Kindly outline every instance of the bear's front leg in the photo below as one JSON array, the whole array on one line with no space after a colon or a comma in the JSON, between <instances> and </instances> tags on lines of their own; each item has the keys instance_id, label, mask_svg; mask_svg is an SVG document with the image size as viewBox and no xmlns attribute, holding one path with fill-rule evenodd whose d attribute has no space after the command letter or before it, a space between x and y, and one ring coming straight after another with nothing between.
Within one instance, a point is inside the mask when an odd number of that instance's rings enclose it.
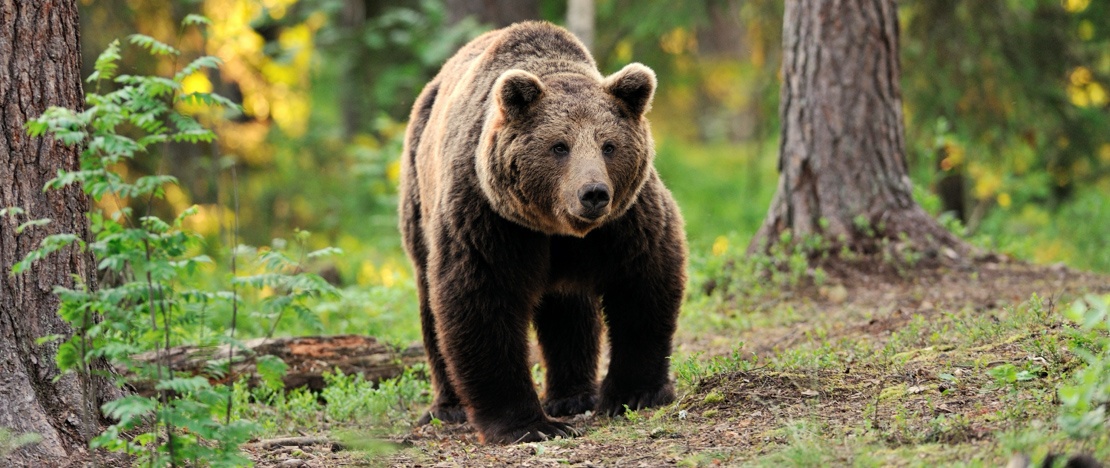
<instances>
[{"instance_id":1,"label":"bear's front leg","mask_svg":"<svg viewBox=\"0 0 1110 468\"><path fill-rule=\"evenodd\" d=\"M543 404L546 414L557 417L571 416L595 410L597 401L597 374L601 329L598 299L591 294L585 293L549 292L543 296L534 318L537 333L546 369L546 393Z\"/></svg>"},{"instance_id":2,"label":"bear's front leg","mask_svg":"<svg viewBox=\"0 0 1110 468\"><path fill-rule=\"evenodd\" d=\"M545 415L535 390L529 368L527 339L533 309L539 300L542 271L538 273L535 257L539 249L526 242L528 234L519 233L503 242L491 238L482 243L457 238L441 240L441 255L432 262L430 292L438 336L451 380L468 413L468 419L478 430L483 442L500 444L536 441L578 435L569 425L551 419ZM495 251L484 250L495 245Z\"/></svg>"},{"instance_id":3,"label":"bear's front leg","mask_svg":"<svg viewBox=\"0 0 1110 468\"><path fill-rule=\"evenodd\" d=\"M610 363L608 372L602 383L598 412L612 416L623 414L626 406L633 410L664 405L674 401L675 394L669 371L669 360L685 283L683 250L674 249L671 253L662 248L641 265L607 284L603 292L603 306L607 322L610 347Z\"/></svg>"}]
</instances>

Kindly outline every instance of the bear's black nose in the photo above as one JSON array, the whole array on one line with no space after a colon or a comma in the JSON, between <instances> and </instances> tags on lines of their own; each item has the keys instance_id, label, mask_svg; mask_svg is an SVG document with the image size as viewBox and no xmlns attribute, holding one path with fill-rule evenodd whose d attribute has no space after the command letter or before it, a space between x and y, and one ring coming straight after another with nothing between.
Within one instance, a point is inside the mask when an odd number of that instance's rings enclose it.
<instances>
[{"instance_id":1,"label":"bear's black nose","mask_svg":"<svg viewBox=\"0 0 1110 468\"><path fill-rule=\"evenodd\" d=\"M609 187L605 184L599 183L585 185L579 189L578 194L581 203L586 210L585 216L596 217L601 215L601 209L608 205L610 201L610 194Z\"/></svg>"}]
</instances>

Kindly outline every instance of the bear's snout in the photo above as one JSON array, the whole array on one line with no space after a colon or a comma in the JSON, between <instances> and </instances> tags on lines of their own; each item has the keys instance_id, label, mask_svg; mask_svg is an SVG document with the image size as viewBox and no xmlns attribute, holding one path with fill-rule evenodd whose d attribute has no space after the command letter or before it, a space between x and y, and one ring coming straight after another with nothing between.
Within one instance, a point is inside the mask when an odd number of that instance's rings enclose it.
<instances>
[{"instance_id":1,"label":"bear's snout","mask_svg":"<svg viewBox=\"0 0 1110 468\"><path fill-rule=\"evenodd\" d=\"M610 189L606 184L600 183L593 183L582 186L578 191L578 197L581 204L584 209L580 216L591 219L596 219L607 213L607 208L611 200Z\"/></svg>"}]
</instances>

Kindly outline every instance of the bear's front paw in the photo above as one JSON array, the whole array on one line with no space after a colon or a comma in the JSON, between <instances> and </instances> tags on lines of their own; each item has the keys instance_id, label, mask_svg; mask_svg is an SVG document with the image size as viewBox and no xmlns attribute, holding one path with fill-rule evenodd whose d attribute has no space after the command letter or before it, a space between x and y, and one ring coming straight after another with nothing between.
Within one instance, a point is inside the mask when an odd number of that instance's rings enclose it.
<instances>
[{"instance_id":1,"label":"bear's front paw","mask_svg":"<svg viewBox=\"0 0 1110 468\"><path fill-rule=\"evenodd\" d=\"M636 410L660 406L673 402L675 398L675 392L672 384L669 382L661 387L653 390L633 390L625 391L608 388L603 388L601 401L598 406L598 413L612 416L623 415L626 409Z\"/></svg>"},{"instance_id":2,"label":"bear's front paw","mask_svg":"<svg viewBox=\"0 0 1110 468\"><path fill-rule=\"evenodd\" d=\"M433 419L438 420L444 423L462 423L467 421L467 415L464 407L460 405L437 404L433 404L426 410L417 422L417 425L425 425L431 423Z\"/></svg>"},{"instance_id":3,"label":"bear's front paw","mask_svg":"<svg viewBox=\"0 0 1110 468\"><path fill-rule=\"evenodd\" d=\"M491 444L511 444L529 442L539 442L553 439L557 437L569 438L581 435L578 430L566 423L545 418L538 421L521 426L502 426L495 424L481 431L483 442Z\"/></svg>"},{"instance_id":4,"label":"bear's front paw","mask_svg":"<svg viewBox=\"0 0 1110 468\"><path fill-rule=\"evenodd\" d=\"M561 398L546 398L543 404L545 413L551 416L556 417L572 416L584 413L595 409L597 402L597 395L593 392L585 392Z\"/></svg>"}]
</instances>

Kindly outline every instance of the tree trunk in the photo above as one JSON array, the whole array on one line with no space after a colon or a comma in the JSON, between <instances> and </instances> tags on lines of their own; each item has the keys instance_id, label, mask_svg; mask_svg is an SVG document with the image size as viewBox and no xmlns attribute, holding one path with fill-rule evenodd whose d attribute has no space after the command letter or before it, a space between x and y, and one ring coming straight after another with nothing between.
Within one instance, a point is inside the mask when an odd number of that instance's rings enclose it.
<instances>
[{"instance_id":1,"label":"tree trunk","mask_svg":"<svg viewBox=\"0 0 1110 468\"><path fill-rule=\"evenodd\" d=\"M99 401L82 401L85 387L92 384L93 395L115 395L114 388L98 379L88 383L73 373L60 377L54 359L58 342L36 343L37 338L49 335L70 336L71 328L57 316L58 299L51 291L55 285L74 285L73 274L95 287L95 264L90 254L74 249L63 250L36 264L29 272L16 276L10 275L12 265L34 249L47 234L72 233L89 238L88 200L79 187L43 193L43 185L62 168L77 169L78 149L66 147L50 138L28 138L24 126L28 119L38 116L50 106L82 108L77 0L0 0L0 97L0 207L22 207L25 215L0 217L0 406L0 426L14 434L36 433L42 441L18 449L0 460L3 466L60 466L83 456L87 442L95 433ZM22 221L49 217L51 224L16 233L16 228Z\"/></svg>"},{"instance_id":2,"label":"tree trunk","mask_svg":"<svg viewBox=\"0 0 1110 468\"><path fill-rule=\"evenodd\" d=\"M539 19L540 15L539 0L446 0L446 4L449 14L449 23L455 23L469 16L473 16L481 23L491 25L496 28L504 27L520 21Z\"/></svg>"},{"instance_id":3,"label":"tree trunk","mask_svg":"<svg viewBox=\"0 0 1110 468\"><path fill-rule=\"evenodd\" d=\"M790 230L796 239L817 234L867 251L877 238L899 239L904 237L926 254L946 253L950 257L967 252L968 247L936 222L914 200L906 165L898 48L898 19L894 0L792 0L785 3L781 101L780 180L767 217L748 251L761 251L779 239L782 232Z\"/></svg>"},{"instance_id":4,"label":"tree trunk","mask_svg":"<svg viewBox=\"0 0 1110 468\"><path fill-rule=\"evenodd\" d=\"M568 0L567 9L567 28L585 45L588 50L593 50L593 46L595 34L595 7L594 0Z\"/></svg>"}]
</instances>

